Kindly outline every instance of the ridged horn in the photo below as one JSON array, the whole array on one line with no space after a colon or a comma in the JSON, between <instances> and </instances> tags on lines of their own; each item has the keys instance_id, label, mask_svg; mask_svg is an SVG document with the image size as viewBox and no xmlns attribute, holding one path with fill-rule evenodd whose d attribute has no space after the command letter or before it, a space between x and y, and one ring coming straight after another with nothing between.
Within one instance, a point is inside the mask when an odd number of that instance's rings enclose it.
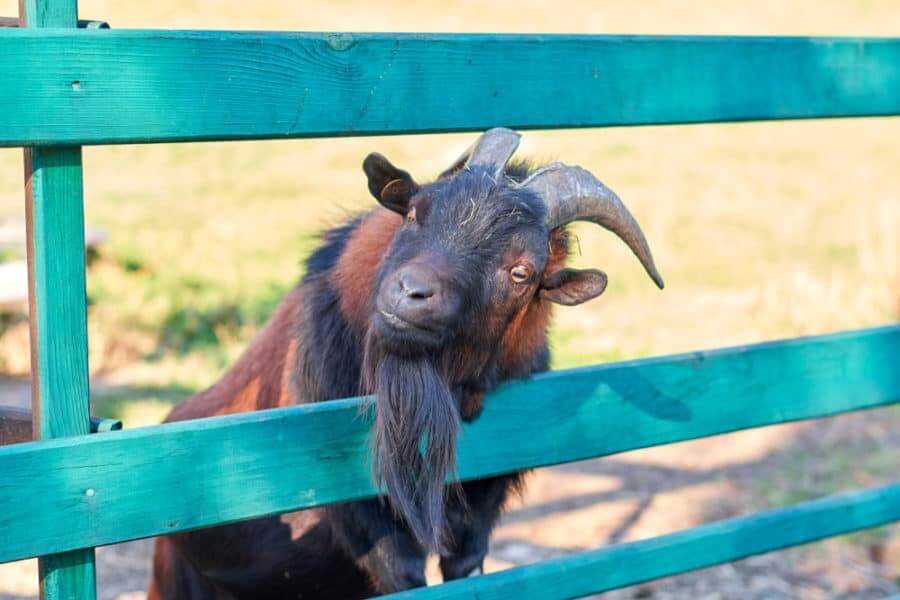
<instances>
[{"instance_id":1,"label":"ridged horn","mask_svg":"<svg viewBox=\"0 0 900 600\"><path fill-rule=\"evenodd\" d=\"M451 175L462 169L484 168L495 182L503 175L507 163L518 147L521 135L507 128L498 127L486 131L443 173L442 177Z\"/></svg>"},{"instance_id":2,"label":"ridged horn","mask_svg":"<svg viewBox=\"0 0 900 600\"><path fill-rule=\"evenodd\" d=\"M637 221L615 193L583 168L559 163L552 163L538 169L520 184L521 188L530 190L543 200L547 207L547 225L551 229L576 221L587 221L595 223L617 235L632 251L639 260L650 277L661 290L665 285L655 265L650 248Z\"/></svg>"}]
</instances>

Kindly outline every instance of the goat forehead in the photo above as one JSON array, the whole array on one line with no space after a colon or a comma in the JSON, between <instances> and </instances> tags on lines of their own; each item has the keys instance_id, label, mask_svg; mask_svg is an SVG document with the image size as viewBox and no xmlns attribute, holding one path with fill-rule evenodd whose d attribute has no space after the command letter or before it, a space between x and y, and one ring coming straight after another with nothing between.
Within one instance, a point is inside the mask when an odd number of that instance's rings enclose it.
<instances>
[{"instance_id":1,"label":"goat forehead","mask_svg":"<svg viewBox=\"0 0 900 600\"><path fill-rule=\"evenodd\" d=\"M521 245L526 240L542 233L546 208L534 195L502 183L494 185L491 181L476 176L458 177L456 181L442 182L430 191L429 221L434 231L448 244L462 248L489 248L499 251L516 240Z\"/></svg>"}]
</instances>

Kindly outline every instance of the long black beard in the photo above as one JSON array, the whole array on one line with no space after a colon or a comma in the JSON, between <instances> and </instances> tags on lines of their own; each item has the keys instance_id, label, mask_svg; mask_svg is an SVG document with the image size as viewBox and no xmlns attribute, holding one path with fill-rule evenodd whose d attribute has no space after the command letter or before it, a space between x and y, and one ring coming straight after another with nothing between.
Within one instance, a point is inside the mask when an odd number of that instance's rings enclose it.
<instances>
[{"instance_id":1,"label":"long black beard","mask_svg":"<svg viewBox=\"0 0 900 600\"><path fill-rule=\"evenodd\" d=\"M366 354L368 386L376 395L376 417L373 440L373 471L376 481L384 486L394 511L407 525L420 544L429 551L440 552L445 549L446 532L445 511L448 489L445 483L447 476L455 471L456 440L460 422L458 408L447 384L427 357L399 357L390 353L374 352L371 345Z\"/></svg>"}]
</instances>

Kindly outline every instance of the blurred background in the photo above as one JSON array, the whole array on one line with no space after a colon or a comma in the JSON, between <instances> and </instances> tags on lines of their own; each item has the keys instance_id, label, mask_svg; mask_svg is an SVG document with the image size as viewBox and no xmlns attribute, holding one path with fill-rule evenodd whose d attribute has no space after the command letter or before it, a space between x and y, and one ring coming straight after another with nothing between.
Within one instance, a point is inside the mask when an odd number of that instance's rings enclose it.
<instances>
[{"instance_id":1,"label":"blurred background","mask_svg":"<svg viewBox=\"0 0 900 600\"><path fill-rule=\"evenodd\" d=\"M551 336L557 368L891 323L900 316L900 118L528 132L519 154L582 164L616 189L642 223L667 282L666 292L658 293L622 244L609 234L579 226L575 264L604 268L611 286L601 300L557 312ZM421 180L437 174L472 141L472 133L320 140L94 147L84 149L86 219L91 232L88 279L93 414L121 418L128 428L160 422L177 401L212 383L239 354L297 279L320 231L373 204L359 164L369 151L380 151ZM606 544L656 535L705 522L895 479L900 475L900 407L832 419L768 428L534 472L524 497L513 506L495 536L488 571ZM81 0L80 17L107 21L115 28L266 29L301 31L378 31L820 35L900 36L900 6L895 0L613 1L412 3L400 1L260 2L221 0L139 3ZM611 598L879 598L900 593L900 529L896 525L606 595ZM18 295L24 228L21 149L0 149L0 404L27 405L29 400L27 307ZM149 563L147 541L100 549L98 553L101 598L142 599ZM31 598L37 593L35 562L0 565L0 600ZM16 0L0 0L0 15L17 15Z\"/></svg>"}]
</instances>

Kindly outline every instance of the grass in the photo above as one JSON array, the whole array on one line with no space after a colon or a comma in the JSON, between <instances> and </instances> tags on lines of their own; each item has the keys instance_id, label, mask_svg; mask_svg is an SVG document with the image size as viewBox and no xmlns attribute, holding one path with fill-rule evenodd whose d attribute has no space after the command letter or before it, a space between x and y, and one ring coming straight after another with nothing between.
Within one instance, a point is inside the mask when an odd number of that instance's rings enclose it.
<instances>
[{"instance_id":1,"label":"grass","mask_svg":"<svg viewBox=\"0 0 900 600\"><path fill-rule=\"evenodd\" d=\"M154 424L162 421L174 405L183 398L196 391L195 387L175 384L163 385L131 386L103 386L93 389L91 397L94 414L121 420L130 427L136 427Z\"/></svg>"}]
</instances>

